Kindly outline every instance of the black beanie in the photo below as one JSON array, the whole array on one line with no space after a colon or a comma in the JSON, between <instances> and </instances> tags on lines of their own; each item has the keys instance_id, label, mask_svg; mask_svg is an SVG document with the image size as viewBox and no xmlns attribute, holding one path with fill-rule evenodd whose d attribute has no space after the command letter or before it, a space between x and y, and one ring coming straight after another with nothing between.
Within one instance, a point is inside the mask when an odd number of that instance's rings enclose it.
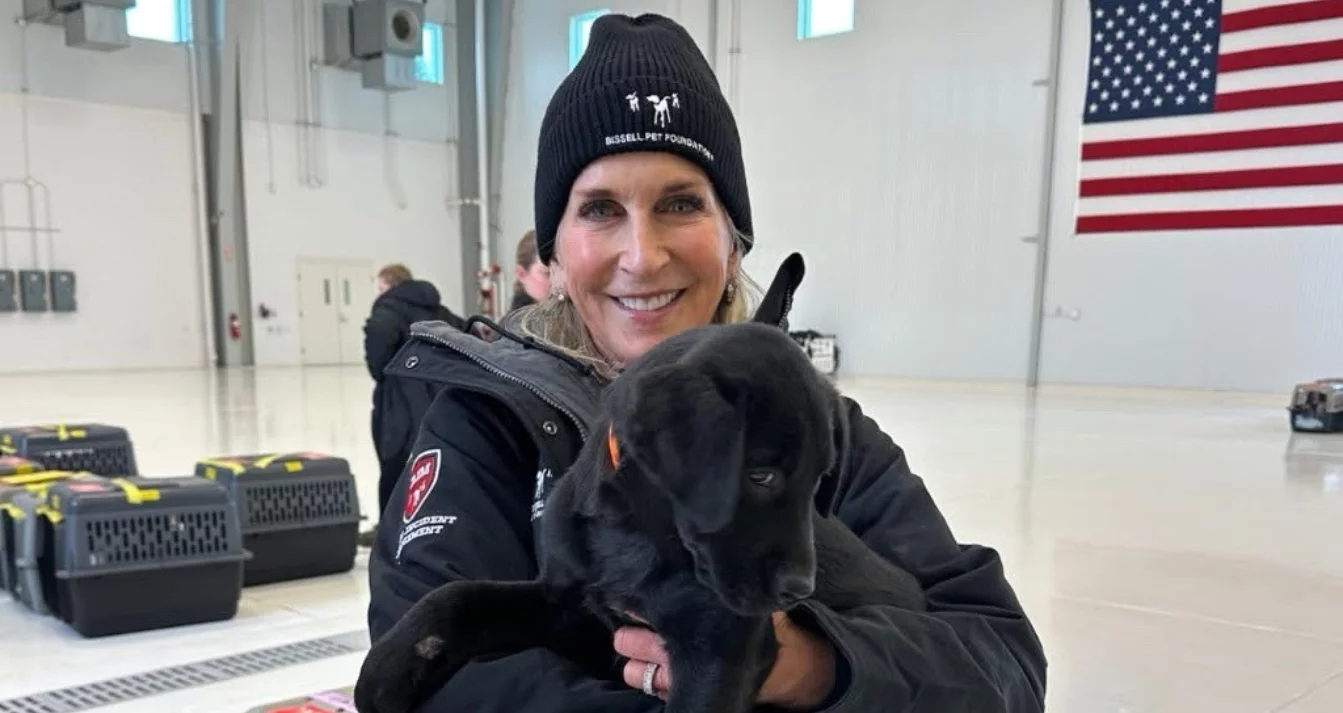
<instances>
[{"instance_id":1,"label":"black beanie","mask_svg":"<svg viewBox=\"0 0 1343 713\"><path fill-rule=\"evenodd\" d=\"M738 131L730 108L705 57L684 27L665 17L648 13L635 18L607 13L593 23L586 52L550 100L541 126L534 191L535 228L539 255L547 264L553 259L556 235L575 178L595 159L622 152L659 151L676 154L698 165L707 175L735 227L749 237L753 232L749 199Z\"/></svg>"}]
</instances>

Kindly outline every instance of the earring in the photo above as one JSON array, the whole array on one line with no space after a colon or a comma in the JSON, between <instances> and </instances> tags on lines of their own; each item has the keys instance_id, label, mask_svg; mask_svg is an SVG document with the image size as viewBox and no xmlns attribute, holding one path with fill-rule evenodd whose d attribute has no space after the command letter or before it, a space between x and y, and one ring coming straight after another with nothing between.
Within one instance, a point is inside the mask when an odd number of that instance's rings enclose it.
<instances>
[{"instance_id":1,"label":"earring","mask_svg":"<svg viewBox=\"0 0 1343 713\"><path fill-rule=\"evenodd\" d=\"M725 292L724 301L726 304L730 304L735 300L736 285L733 283L728 283Z\"/></svg>"},{"instance_id":2,"label":"earring","mask_svg":"<svg viewBox=\"0 0 1343 713\"><path fill-rule=\"evenodd\" d=\"M567 294L560 290L556 290L556 291L552 293L552 297L556 302L561 303L565 302L567 299Z\"/></svg>"}]
</instances>

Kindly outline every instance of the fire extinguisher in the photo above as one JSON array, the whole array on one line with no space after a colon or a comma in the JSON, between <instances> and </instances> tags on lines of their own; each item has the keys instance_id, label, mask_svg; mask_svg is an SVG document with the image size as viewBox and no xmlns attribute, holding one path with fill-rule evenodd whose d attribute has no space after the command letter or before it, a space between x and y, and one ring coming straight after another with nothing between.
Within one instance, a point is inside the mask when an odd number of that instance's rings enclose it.
<instances>
[{"instance_id":1,"label":"fire extinguisher","mask_svg":"<svg viewBox=\"0 0 1343 713\"><path fill-rule=\"evenodd\" d=\"M237 341L241 339L241 327L239 315L236 313L230 313L228 321L228 327L229 335L232 340Z\"/></svg>"}]
</instances>

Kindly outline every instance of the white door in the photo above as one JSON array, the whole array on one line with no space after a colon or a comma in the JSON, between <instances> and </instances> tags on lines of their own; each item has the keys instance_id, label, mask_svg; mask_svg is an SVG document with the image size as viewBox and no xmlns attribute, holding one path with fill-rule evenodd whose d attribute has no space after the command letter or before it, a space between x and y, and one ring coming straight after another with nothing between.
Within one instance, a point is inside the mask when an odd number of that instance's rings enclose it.
<instances>
[{"instance_id":1,"label":"white door","mask_svg":"<svg viewBox=\"0 0 1343 713\"><path fill-rule=\"evenodd\" d=\"M338 266L336 270L339 290L339 313L338 320L342 362L346 364L360 364L364 357L363 327L371 308L374 297L374 275L371 265L346 264Z\"/></svg>"},{"instance_id":2,"label":"white door","mask_svg":"<svg viewBox=\"0 0 1343 713\"><path fill-rule=\"evenodd\" d=\"M298 267L298 277L300 300L300 313L301 363L305 365L331 365L341 363L342 359L339 300L341 296L338 283L339 275L338 268L330 262L317 260L300 260Z\"/></svg>"}]
</instances>

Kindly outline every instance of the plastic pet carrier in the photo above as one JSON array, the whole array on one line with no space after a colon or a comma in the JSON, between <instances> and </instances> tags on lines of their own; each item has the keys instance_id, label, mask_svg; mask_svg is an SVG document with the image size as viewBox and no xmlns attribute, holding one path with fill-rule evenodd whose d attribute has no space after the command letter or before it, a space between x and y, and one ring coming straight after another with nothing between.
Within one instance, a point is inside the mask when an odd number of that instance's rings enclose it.
<instances>
[{"instance_id":1,"label":"plastic pet carrier","mask_svg":"<svg viewBox=\"0 0 1343 713\"><path fill-rule=\"evenodd\" d=\"M1330 378L1300 384L1295 387L1289 408L1291 426L1293 431L1326 433L1343 431L1343 378Z\"/></svg>"},{"instance_id":2,"label":"plastic pet carrier","mask_svg":"<svg viewBox=\"0 0 1343 713\"><path fill-rule=\"evenodd\" d=\"M17 527L29 514L15 502L20 494L28 494L32 496L29 502L29 510L41 504L46 488L56 482L73 478L96 478L92 474L55 471L40 471L0 476L0 589L13 593L17 584L16 564L17 550Z\"/></svg>"},{"instance_id":3,"label":"plastic pet carrier","mask_svg":"<svg viewBox=\"0 0 1343 713\"><path fill-rule=\"evenodd\" d=\"M53 470L84 471L102 475L122 476L138 474L132 444L125 429L101 424L60 424L32 426L0 430L0 453L36 460Z\"/></svg>"},{"instance_id":4,"label":"plastic pet carrier","mask_svg":"<svg viewBox=\"0 0 1343 713\"><path fill-rule=\"evenodd\" d=\"M354 567L360 518L355 479L346 460L324 454L307 452L288 454L229 456L199 461L195 474L222 483L230 492L241 522L244 548L250 553L243 582L248 586L347 572Z\"/></svg>"},{"instance_id":5,"label":"plastic pet carrier","mask_svg":"<svg viewBox=\"0 0 1343 713\"><path fill-rule=\"evenodd\" d=\"M810 330L789 332L790 336L806 353L814 366L822 373L828 376L834 376L837 372L839 364L839 350L836 336L823 334Z\"/></svg>"},{"instance_id":6,"label":"plastic pet carrier","mask_svg":"<svg viewBox=\"0 0 1343 713\"><path fill-rule=\"evenodd\" d=\"M0 479L10 476L31 474L38 471L45 470L44 466L35 461L11 455L0 455Z\"/></svg>"},{"instance_id":7,"label":"plastic pet carrier","mask_svg":"<svg viewBox=\"0 0 1343 713\"><path fill-rule=\"evenodd\" d=\"M20 580L39 584L44 608L69 624L84 637L95 637L229 619L236 614L241 592L243 566L247 556L242 547L236 512L222 486L199 477L76 479L54 483L47 488L37 516L24 525L20 537ZM31 590L26 596L29 601L38 598ZM27 553L35 553L35 561L27 561ZM25 565L37 571L25 574Z\"/></svg>"}]
</instances>

